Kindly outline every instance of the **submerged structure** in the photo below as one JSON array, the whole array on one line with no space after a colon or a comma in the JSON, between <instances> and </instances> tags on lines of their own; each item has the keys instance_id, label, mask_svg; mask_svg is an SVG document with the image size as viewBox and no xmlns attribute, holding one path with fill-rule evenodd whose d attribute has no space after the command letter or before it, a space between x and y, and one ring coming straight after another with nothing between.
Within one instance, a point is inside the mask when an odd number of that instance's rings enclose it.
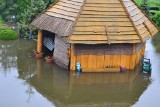
<instances>
[{"instance_id":1,"label":"submerged structure","mask_svg":"<svg viewBox=\"0 0 160 107\"><path fill-rule=\"evenodd\" d=\"M158 28L154 24L146 15L137 5L133 0L59 0L51 6L36 18L32 21L31 25L39 29L38 33L37 50L39 52L47 52L53 56L55 63L66 69L75 70L76 68L75 66L77 62L80 62L82 68L82 72L106 72L110 71L114 72L119 71L119 66L125 66L126 69L134 69L139 62L141 57L144 53L146 40L153 36L158 32Z\"/></svg>"}]
</instances>

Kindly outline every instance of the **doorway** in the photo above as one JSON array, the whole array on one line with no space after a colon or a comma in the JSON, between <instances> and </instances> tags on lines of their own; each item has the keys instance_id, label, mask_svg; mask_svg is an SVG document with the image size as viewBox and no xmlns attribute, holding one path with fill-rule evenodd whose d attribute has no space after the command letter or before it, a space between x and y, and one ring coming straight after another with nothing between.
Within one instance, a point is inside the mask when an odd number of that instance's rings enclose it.
<instances>
[{"instance_id":1,"label":"doorway","mask_svg":"<svg viewBox=\"0 0 160 107\"><path fill-rule=\"evenodd\" d=\"M43 42L42 49L44 53L44 57L49 56L53 57L51 56L53 56L55 41L54 43L55 37L55 33L50 32L45 30L42 31L43 38Z\"/></svg>"}]
</instances>

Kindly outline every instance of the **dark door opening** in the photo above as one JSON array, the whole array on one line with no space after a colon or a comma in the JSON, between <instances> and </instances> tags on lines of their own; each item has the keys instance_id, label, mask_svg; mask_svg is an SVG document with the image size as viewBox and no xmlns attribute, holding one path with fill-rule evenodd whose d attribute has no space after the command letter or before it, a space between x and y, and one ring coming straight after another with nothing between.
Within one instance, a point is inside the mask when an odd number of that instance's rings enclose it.
<instances>
[{"instance_id":1,"label":"dark door opening","mask_svg":"<svg viewBox=\"0 0 160 107\"><path fill-rule=\"evenodd\" d=\"M49 56L51 56L52 58L54 50L54 44L55 46L54 42L55 38L55 33L50 32L45 30L44 29L42 33L43 37L43 45L42 49L44 53L44 57Z\"/></svg>"}]
</instances>

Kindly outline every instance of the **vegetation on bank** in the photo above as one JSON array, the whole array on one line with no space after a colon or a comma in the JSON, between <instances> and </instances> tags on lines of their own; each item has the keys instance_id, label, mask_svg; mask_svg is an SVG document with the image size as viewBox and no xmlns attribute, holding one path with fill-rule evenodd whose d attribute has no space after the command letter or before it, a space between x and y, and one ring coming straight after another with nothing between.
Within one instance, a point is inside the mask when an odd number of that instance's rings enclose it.
<instances>
[{"instance_id":1,"label":"vegetation on bank","mask_svg":"<svg viewBox=\"0 0 160 107\"><path fill-rule=\"evenodd\" d=\"M2 19L0 17L0 40L14 40L18 38L18 36L17 32L16 32L13 30L9 29L6 25L2 23Z\"/></svg>"},{"instance_id":2,"label":"vegetation on bank","mask_svg":"<svg viewBox=\"0 0 160 107\"><path fill-rule=\"evenodd\" d=\"M160 29L160 1L158 0L135 0L142 8L148 15L155 23ZM156 48L156 51L160 52L160 44L159 46L160 38L160 33L158 33L152 40L153 43Z\"/></svg>"},{"instance_id":3,"label":"vegetation on bank","mask_svg":"<svg viewBox=\"0 0 160 107\"><path fill-rule=\"evenodd\" d=\"M0 30L0 40L14 40L18 38L18 36L17 32L14 32L16 31L9 29L5 29L7 30Z\"/></svg>"}]
</instances>

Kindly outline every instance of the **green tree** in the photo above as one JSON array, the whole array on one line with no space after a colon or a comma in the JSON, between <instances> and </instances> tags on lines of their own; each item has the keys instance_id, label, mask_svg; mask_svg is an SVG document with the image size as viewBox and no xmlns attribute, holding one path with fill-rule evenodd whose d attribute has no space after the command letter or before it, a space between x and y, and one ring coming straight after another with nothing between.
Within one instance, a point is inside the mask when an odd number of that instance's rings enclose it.
<instances>
[{"instance_id":1,"label":"green tree","mask_svg":"<svg viewBox=\"0 0 160 107\"><path fill-rule=\"evenodd\" d=\"M146 14L150 15L149 10L148 0L142 0L141 5L140 3L140 7L143 9L141 10L144 10Z\"/></svg>"},{"instance_id":2,"label":"green tree","mask_svg":"<svg viewBox=\"0 0 160 107\"><path fill-rule=\"evenodd\" d=\"M54 0L0 0L0 12L2 17L4 21L9 21L11 20L11 16L14 15L16 16L16 20L18 27L20 35L20 37L25 37L29 36L28 31L29 33L29 25L33 19L47 7L54 2L56 1Z\"/></svg>"}]
</instances>

